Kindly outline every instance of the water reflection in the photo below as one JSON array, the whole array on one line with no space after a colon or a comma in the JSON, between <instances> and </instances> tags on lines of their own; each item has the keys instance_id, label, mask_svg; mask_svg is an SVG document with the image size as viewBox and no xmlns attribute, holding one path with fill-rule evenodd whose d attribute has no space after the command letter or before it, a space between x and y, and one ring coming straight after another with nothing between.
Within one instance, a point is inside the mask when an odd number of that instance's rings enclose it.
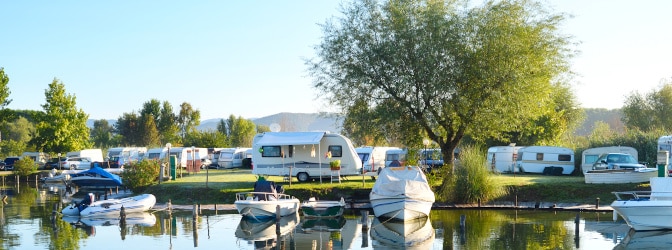
<instances>
[{"instance_id":1,"label":"water reflection","mask_svg":"<svg viewBox=\"0 0 672 250\"><path fill-rule=\"evenodd\" d=\"M370 232L373 242L372 244L374 249L431 249L433 243L435 238L435 233L429 218L426 217L408 221L389 220L381 222L378 218L374 218L371 227Z\"/></svg>"},{"instance_id":2,"label":"water reflection","mask_svg":"<svg viewBox=\"0 0 672 250\"><path fill-rule=\"evenodd\" d=\"M245 240L250 244L254 246L254 249L270 249L279 244L284 244L287 238L297 225L299 221L298 213L295 213L291 215L282 217L276 224L276 219L258 220L254 218L250 218L242 217L235 232L235 237Z\"/></svg>"},{"instance_id":3,"label":"water reflection","mask_svg":"<svg viewBox=\"0 0 672 250\"><path fill-rule=\"evenodd\" d=\"M619 250L624 249L672 249L672 231L638 231L630 230L627 236L614 248Z\"/></svg>"},{"instance_id":4,"label":"water reflection","mask_svg":"<svg viewBox=\"0 0 672 250\"><path fill-rule=\"evenodd\" d=\"M98 221L70 220L52 212L68 204L63 198L62 189L30 183L17 186L1 186L0 196L8 196L6 203L0 202L0 249L93 249L111 247L122 249L217 249L223 247L241 249L273 248L290 249L356 249L417 247L427 249L611 249L616 246L629 249L641 246L657 245L668 248L667 242L672 242L671 232L630 232L626 224L621 220L614 222L611 213L578 212L556 212L545 210L440 210L432 211L429 218L423 223L400 224L381 221L359 210L347 210L344 217L333 220L310 220L297 217L287 217L277 229L274 222L252 222L243 220L235 211L222 213L204 210L200 216L194 217L191 211L157 212L153 213L155 221L146 223L128 221L124 228L119 221L106 219ZM460 218L463 214L465 218L465 228L460 228ZM580 224L574 223L578 213Z\"/></svg>"}]
</instances>

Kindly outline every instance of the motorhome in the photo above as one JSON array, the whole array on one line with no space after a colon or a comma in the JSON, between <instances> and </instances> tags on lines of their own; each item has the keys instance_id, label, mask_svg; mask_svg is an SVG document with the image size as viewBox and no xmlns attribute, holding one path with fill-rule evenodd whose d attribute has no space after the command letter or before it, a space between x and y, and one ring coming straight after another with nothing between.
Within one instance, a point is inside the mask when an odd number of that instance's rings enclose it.
<instances>
[{"instance_id":1,"label":"motorhome","mask_svg":"<svg viewBox=\"0 0 672 250\"><path fill-rule=\"evenodd\" d=\"M397 147L390 147L370 146L356 147L355 150L359 157L362 162L362 166L365 174L370 175L377 175L381 169L385 167L385 160L386 154L388 150L397 149L401 149Z\"/></svg>"},{"instance_id":2,"label":"motorhome","mask_svg":"<svg viewBox=\"0 0 672 250\"><path fill-rule=\"evenodd\" d=\"M575 169L574 162L574 153L572 149L562 147L548 146L528 146L518 150L518 154L516 164L517 167L520 172L531 173L536 173L552 175L557 175L561 174L568 175L572 173Z\"/></svg>"},{"instance_id":3,"label":"motorhome","mask_svg":"<svg viewBox=\"0 0 672 250\"><path fill-rule=\"evenodd\" d=\"M85 150L67 152L66 155L67 158L74 157L82 157L87 158L92 162L104 162L103 157L102 150L100 149L83 149Z\"/></svg>"},{"instance_id":4,"label":"motorhome","mask_svg":"<svg viewBox=\"0 0 672 250\"><path fill-rule=\"evenodd\" d=\"M638 152L635 148L631 147L621 146L611 146L607 147L601 147L591 148L587 149L582 152L581 165L582 172L585 173L590 170L592 170L593 166L596 161L602 154L615 153L624 153L633 156L636 161L638 161Z\"/></svg>"},{"instance_id":5,"label":"motorhome","mask_svg":"<svg viewBox=\"0 0 672 250\"><path fill-rule=\"evenodd\" d=\"M391 149L386 152L385 161L385 167L394 166L405 166L406 162L407 150L398 148L399 149Z\"/></svg>"},{"instance_id":6,"label":"motorhome","mask_svg":"<svg viewBox=\"0 0 672 250\"><path fill-rule=\"evenodd\" d=\"M251 148L227 148L219 150L219 155L217 161L218 168L227 168L225 169L234 168L239 168L243 166L243 159L247 158L251 158L251 154L247 154L250 152Z\"/></svg>"},{"instance_id":7,"label":"motorhome","mask_svg":"<svg viewBox=\"0 0 672 250\"><path fill-rule=\"evenodd\" d=\"M253 140L252 155L252 161L254 165L252 173L258 175L280 176L295 177L301 182L324 178L330 178L333 174L330 168L330 161L340 160L339 176L361 175L362 164L349 138L338 134L327 132L267 132L256 135Z\"/></svg>"},{"instance_id":8,"label":"motorhome","mask_svg":"<svg viewBox=\"0 0 672 250\"><path fill-rule=\"evenodd\" d=\"M521 171L517 168L516 161L518 155L518 151L524 147L520 146L493 146L488 149L486 158L491 171L497 173L512 173L519 172Z\"/></svg>"},{"instance_id":9,"label":"motorhome","mask_svg":"<svg viewBox=\"0 0 672 250\"><path fill-rule=\"evenodd\" d=\"M49 159L48 155L42 152L24 152L21 156L20 158L28 157L32 159L38 167L38 169L44 168L44 166Z\"/></svg>"}]
</instances>

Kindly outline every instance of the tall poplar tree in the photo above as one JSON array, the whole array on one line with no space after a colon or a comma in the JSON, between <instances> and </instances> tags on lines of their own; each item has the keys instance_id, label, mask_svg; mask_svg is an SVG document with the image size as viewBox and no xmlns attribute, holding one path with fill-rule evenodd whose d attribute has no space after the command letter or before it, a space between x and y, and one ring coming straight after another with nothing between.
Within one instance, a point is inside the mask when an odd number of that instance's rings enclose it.
<instances>
[{"instance_id":1,"label":"tall poplar tree","mask_svg":"<svg viewBox=\"0 0 672 250\"><path fill-rule=\"evenodd\" d=\"M45 91L45 97L46 103L42 105L45 112L45 117L36 125L37 136L33 139L38 150L46 152L66 152L84 149L91 146L89 129L86 124L89 116L84 111L76 106L76 96L66 93L65 85L62 82L55 78Z\"/></svg>"}]
</instances>

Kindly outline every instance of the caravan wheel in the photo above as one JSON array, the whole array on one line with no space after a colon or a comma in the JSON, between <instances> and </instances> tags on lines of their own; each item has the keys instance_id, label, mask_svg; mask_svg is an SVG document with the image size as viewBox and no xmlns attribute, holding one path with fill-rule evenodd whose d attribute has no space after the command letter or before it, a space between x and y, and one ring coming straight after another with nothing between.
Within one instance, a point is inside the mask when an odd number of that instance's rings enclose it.
<instances>
[{"instance_id":1,"label":"caravan wheel","mask_svg":"<svg viewBox=\"0 0 672 250\"><path fill-rule=\"evenodd\" d=\"M303 172L297 174L297 178L299 182L305 182L309 181L309 175L307 173Z\"/></svg>"}]
</instances>

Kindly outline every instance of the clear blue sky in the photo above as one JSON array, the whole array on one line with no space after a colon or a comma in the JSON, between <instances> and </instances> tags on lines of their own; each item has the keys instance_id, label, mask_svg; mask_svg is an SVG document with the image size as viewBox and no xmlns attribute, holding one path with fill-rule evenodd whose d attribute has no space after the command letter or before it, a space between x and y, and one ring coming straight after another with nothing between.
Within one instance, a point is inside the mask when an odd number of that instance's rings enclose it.
<instances>
[{"instance_id":1,"label":"clear blue sky","mask_svg":"<svg viewBox=\"0 0 672 250\"><path fill-rule=\"evenodd\" d=\"M339 16L339 1L292 0L282 1L122 1L3 1L0 5L0 65L8 76L12 102L7 108L41 110L45 90L55 77L62 81L68 93L76 95L77 105L94 119L116 119L124 113L137 112L150 98L170 102L178 112L181 102L187 102L200 111L203 119L225 118L231 115L253 118L284 112L309 112L334 111L318 100L302 59L314 57L313 46L319 43L322 35L319 25L334 16ZM581 54L573 60L573 70L579 74L572 85L583 108L620 108L626 95L635 90L645 94L658 87L661 80L672 78L672 20L669 16L672 1L605 1L554 0L546 2L557 12L566 12L575 15L562 26L562 32L574 36Z\"/></svg>"}]
</instances>

